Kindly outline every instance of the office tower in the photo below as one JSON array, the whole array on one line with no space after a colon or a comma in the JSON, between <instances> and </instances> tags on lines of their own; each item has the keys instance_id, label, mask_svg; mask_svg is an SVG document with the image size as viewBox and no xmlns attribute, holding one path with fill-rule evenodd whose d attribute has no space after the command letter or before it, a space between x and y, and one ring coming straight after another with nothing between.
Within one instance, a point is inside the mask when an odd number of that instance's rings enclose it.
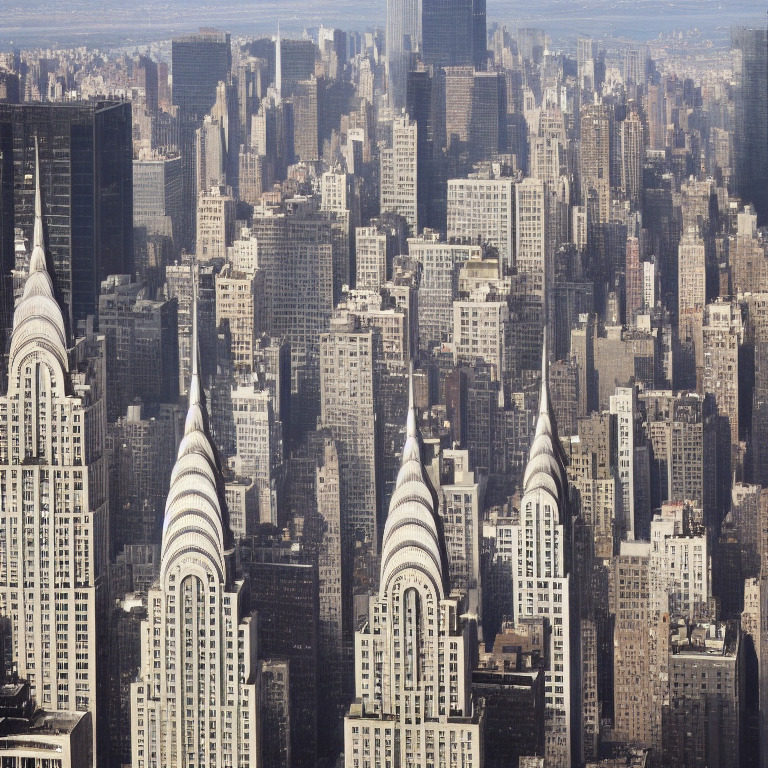
<instances>
[{"instance_id":1,"label":"office tower","mask_svg":"<svg viewBox=\"0 0 768 768\"><path fill-rule=\"evenodd\" d=\"M706 251L705 244L694 228L689 228L680 239L678 255L678 337L681 343L693 348L694 354L688 353L688 380L693 372L689 366L699 367L701 363L701 329L704 307L706 303Z\"/></svg>"},{"instance_id":2,"label":"office tower","mask_svg":"<svg viewBox=\"0 0 768 768\"><path fill-rule=\"evenodd\" d=\"M298 81L293 89L294 151L296 160L300 162L316 162L320 158L321 150L320 122L321 112L321 97L323 81L312 76L310 79Z\"/></svg>"},{"instance_id":3,"label":"office tower","mask_svg":"<svg viewBox=\"0 0 768 768\"><path fill-rule=\"evenodd\" d=\"M632 210L639 210L643 185L643 164L645 155L644 132L642 121L635 107L619 125L621 160L621 186L624 196L630 203Z\"/></svg>"},{"instance_id":4,"label":"office tower","mask_svg":"<svg viewBox=\"0 0 768 768\"><path fill-rule=\"evenodd\" d=\"M762 339L755 343L754 357L755 369L755 384L753 393L751 429L751 481L766 487L768 484L768 461L766 461L766 450L768 446L768 343Z\"/></svg>"},{"instance_id":5,"label":"office tower","mask_svg":"<svg viewBox=\"0 0 768 768\"><path fill-rule=\"evenodd\" d=\"M232 263L227 263L215 277L216 293L216 327L219 328L223 322L228 325L230 337L231 365L237 374L249 374L253 370L254 360L254 347L256 339L256 329L263 324L257 314L259 276L256 270L242 271L236 269ZM247 241L256 244L255 239ZM244 267L251 266L246 263Z\"/></svg>"},{"instance_id":6,"label":"office tower","mask_svg":"<svg viewBox=\"0 0 768 768\"><path fill-rule=\"evenodd\" d=\"M457 154L468 149L470 139L472 115L474 84L474 68L470 66L448 67L445 72L445 123L446 147Z\"/></svg>"},{"instance_id":7,"label":"office tower","mask_svg":"<svg viewBox=\"0 0 768 768\"><path fill-rule=\"evenodd\" d=\"M566 767L572 764L574 754L578 753L578 733L580 716L573 703L581 698L572 694L579 689L579 664L573 662L579 657L576 649L578 641L571 627L573 615L569 549L570 533L569 485L565 469L566 460L558 435L549 399L546 348L545 342L542 352L542 381L536 429L523 482L523 494L520 504L520 521L513 528L512 550L516 555L513 571L516 581L514 608L515 626L521 625L525 618L544 617L551 628L550 645L547 655L548 667L545 673L546 731L545 759L549 765Z\"/></svg>"},{"instance_id":8,"label":"office tower","mask_svg":"<svg viewBox=\"0 0 768 768\"><path fill-rule=\"evenodd\" d=\"M342 504L339 457L334 440L326 437L323 447L322 463L316 469L316 492L317 510L321 530L317 531L318 547L317 553L319 601L318 688L321 698L319 705L320 733L332 742L331 733L336 730L344 711L347 670L343 662L345 633L350 620L349 588L351 553L344 553L342 546Z\"/></svg>"},{"instance_id":9,"label":"office tower","mask_svg":"<svg viewBox=\"0 0 768 768\"><path fill-rule=\"evenodd\" d=\"M269 545L261 546L255 538L240 543L240 554L243 570L249 575L251 588L250 601L251 608L258 613L260 655L266 659L287 660L289 670L290 734L291 765L295 768L310 768L315 765L318 757L318 583L316 566L291 553L291 545L280 547ZM275 734L267 734L262 727L262 739L266 747L274 743Z\"/></svg>"},{"instance_id":10,"label":"office tower","mask_svg":"<svg viewBox=\"0 0 768 768\"><path fill-rule=\"evenodd\" d=\"M611 612L615 618L613 635L614 645L614 730L617 740L648 748L652 743L652 721L657 720L660 727L661 713L660 708L652 706L652 689L651 668L653 612L650 607L649 560L651 544L647 542L621 542L620 554L612 559L612 599Z\"/></svg>"},{"instance_id":11,"label":"office tower","mask_svg":"<svg viewBox=\"0 0 768 768\"><path fill-rule=\"evenodd\" d=\"M228 184L228 175L226 169L226 149L223 126L209 114L205 116L200 127L196 132L196 191L198 195L214 186L224 185Z\"/></svg>"},{"instance_id":12,"label":"office tower","mask_svg":"<svg viewBox=\"0 0 768 768\"><path fill-rule=\"evenodd\" d=\"M470 468L469 454L468 450L442 449L429 470L438 498L439 513L442 519L448 565L452 588L467 596L468 612L481 615L480 549L482 512L484 505L487 478L476 475Z\"/></svg>"},{"instance_id":13,"label":"office tower","mask_svg":"<svg viewBox=\"0 0 768 768\"><path fill-rule=\"evenodd\" d=\"M421 17L422 59L425 64L440 67L463 66L483 66L487 53L485 0L421 0Z\"/></svg>"},{"instance_id":14,"label":"office tower","mask_svg":"<svg viewBox=\"0 0 768 768\"><path fill-rule=\"evenodd\" d=\"M418 204L417 124L406 116L396 118L393 122L392 147L381 151L380 202L380 213L392 212L403 216L407 223L411 236L415 236L419 233Z\"/></svg>"},{"instance_id":15,"label":"office tower","mask_svg":"<svg viewBox=\"0 0 768 768\"><path fill-rule=\"evenodd\" d=\"M526 178L516 186L515 235L516 241L515 258L518 280L514 290L521 303L522 316L516 325L518 334L516 341L517 365L521 368L534 369L541 329L547 324L548 308L548 294L554 282L554 265L549 242L547 199L544 181Z\"/></svg>"},{"instance_id":16,"label":"office tower","mask_svg":"<svg viewBox=\"0 0 768 768\"><path fill-rule=\"evenodd\" d=\"M263 694L262 725L264 736L262 740L262 760L264 765L275 766L275 768L288 768L292 767L291 751L290 664L289 660L279 659L264 659L261 663L261 685Z\"/></svg>"},{"instance_id":17,"label":"office tower","mask_svg":"<svg viewBox=\"0 0 768 768\"><path fill-rule=\"evenodd\" d=\"M271 392L254 380L253 384L241 383L232 386L230 391L231 405L235 423L236 455L229 461L238 475L254 478L257 486L259 516L260 522L278 525L278 487L283 458L283 442L282 425L275 410L275 402Z\"/></svg>"},{"instance_id":18,"label":"office tower","mask_svg":"<svg viewBox=\"0 0 768 768\"><path fill-rule=\"evenodd\" d=\"M384 532L378 592L370 597L367 621L355 635L355 699L344 721L345 762L350 765L369 757L372 764L450 765L446 744L455 744L456 764L481 765L482 716L471 700L470 668L476 635L476 622L464 614L464 599L459 592L448 593L448 566L442 525L437 515L437 500L423 463L411 375L406 437L399 474Z\"/></svg>"},{"instance_id":19,"label":"office tower","mask_svg":"<svg viewBox=\"0 0 768 768\"><path fill-rule=\"evenodd\" d=\"M353 254L355 230L360 221L360 209L353 174L329 171L322 174L321 181L321 200L320 211L321 217L331 222L334 244L334 273L333 277L335 302L339 300L344 286L349 286L354 280Z\"/></svg>"},{"instance_id":20,"label":"office tower","mask_svg":"<svg viewBox=\"0 0 768 768\"><path fill-rule=\"evenodd\" d=\"M107 387L107 416L111 422L139 397L145 405L176 402L178 396L179 365L178 360L178 304L176 299L154 301L148 298L146 289L141 283L131 283L129 275L111 275L102 284L102 292L99 298L99 326L106 339Z\"/></svg>"},{"instance_id":21,"label":"office tower","mask_svg":"<svg viewBox=\"0 0 768 768\"><path fill-rule=\"evenodd\" d=\"M670 504L664 504L651 522L650 581L650 607L658 615L667 611L694 621L703 619L708 615L711 592L711 567L708 536L703 524L702 510L690 502L677 502Z\"/></svg>"},{"instance_id":22,"label":"office tower","mask_svg":"<svg viewBox=\"0 0 768 768\"><path fill-rule=\"evenodd\" d=\"M598 380L598 405L600 409L608 408L610 399L616 387L625 387L633 380L644 385L648 389L654 389L656 382L659 343L658 334L639 328L625 328L619 325L605 326L605 335L596 336L593 343L594 351L594 371Z\"/></svg>"},{"instance_id":23,"label":"office tower","mask_svg":"<svg viewBox=\"0 0 768 768\"><path fill-rule=\"evenodd\" d=\"M293 104L289 102L282 103L274 90L270 89L261 101L258 113L252 117L250 140L251 150L264 159L267 179L284 178L287 168L294 160Z\"/></svg>"},{"instance_id":24,"label":"office tower","mask_svg":"<svg viewBox=\"0 0 768 768\"><path fill-rule=\"evenodd\" d=\"M170 474L180 435L181 413L177 405L165 405L150 409L140 404L129 405L125 413L107 426L106 445L110 452L110 535L112 552L117 553L126 545L155 543L159 537Z\"/></svg>"},{"instance_id":25,"label":"office tower","mask_svg":"<svg viewBox=\"0 0 768 768\"><path fill-rule=\"evenodd\" d=\"M387 0L387 11L385 49L387 57L386 66L387 90L390 107L396 111L406 106L406 84L413 57L421 48L421 2L417 0Z\"/></svg>"},{"instance_id":26,"label":"office tower","mask_svg":"<svg viewBox=\"0 0 768 768\"><path fill-rule=\"evenodd\" d=\"M173 100L182 115L196 118L201 121L204 116L209 113L216 100L218 83L227 81L231 65L231 56L230 35L216 30L201 30L197 33L173 39L172 44Z\"/></svg>"},{"instance_id":27,"label":"office tower","mask_svg":"<svg viewBox=\"0 0 768 768\"><path fill-rule=\"evenodd\" d=\"M337 312L355 318L354 322L359 325L360 330L372 330L380 334L381 342L380 359L386 367L387 372L391 374L403 374L407 370L408 362L415 355L410 332L408 308L399 306L397 302L398 296L393 294L395 289L399 287L388 284L380 294L369 291L351 291L345 294L345 299L337 307Z\"/></svg>"},{"instance_id":28,"label":"office tower","mask_svg":"<svg viewBox=\"0 0 768 768\"><path fill-rule=\"evenodd\" d=\"M133 220L134 228L146 227L148 234L163 235L173 238L178 233L181 204L181 158L177 155L145 154L133 160Z\"/></svg>"},{"instance_id":29,"label":"office tower","mask_svg":"<svg viewBox=\"0 0 768 768\"><path fill-rule=\"evenodd\" d=\"M355 260L356 272L355 287L359 290L379 291L386 281L390 257L389 239L386 233L375 227L357 227L355 233L355 240L356 256Z\"/></svg>"},{"instance_id":30,"label":"office tower","mask_svg":"<svg viewBox=\"0 0 768 768\"><path fill-rule=\"evenodd\" d=\"M616 518L617 534L620 539L634 540L636 536L637 522L635 516L636 489L634 476L637 409L637 395L635 387L617 387L609 402L610 413L617 415L618 475L621 504L616 510Z\"/></svg>"},{"instance_id":31,"label":"office tower","mask_svg":"<svg viewBox=\"0 0 768 768\"><path fill-rule=\"evenodd\" d=\"M735 171L733 179L735 188L733 192L745 203L750 203L755 206L761 225L765 225L768 214L768 198L766 191L768 180L768 148L765 141L768 130L768 57L766 29L750 29L736 27L731 30L731 46L733 54L734 78L736 83L734 127Z\"/></svg>"},{"instance_id":32,"label":"office tower","mask_svg":"<svg viewBox=\"0 0 768 768\"><path fill-rule=\"evenodd\" d=\"M610 177L610 127L611 121L608 108L605 104L589 104L581 108L581 137L579 159L579 175L581 186L581 196L582 204L586 204L591 194L595 194L597 199L597 223L608 223L610 216L611 188Z\"/></svg>"},{"instance_id":33,"label":"office tower","mask_svg":"<svg viewBox=\"0 0 768 768\"><path fill-rule=\"evenodd\" d=\"M197 229L196 254L198 262L205 262L217 259L225 259L228 247L232 247L235 231L235 203L230 187L215 186L199 193L197 200Z\"/></svg>"},{"instance_id":34,"label":"office tower","mask_svg":"<svg viewBox=\"0 0 768 768\"><path fill-rule=\"evenodd\" d=\"M497 294L491 289L484 291L480 289L472 294L468 300L458 300L453 302L453 345L454 363L472 366L480 359L491 367L493 379L500 381L505 380L511 369L510 352L510 319L507 296Z\"/></svg>"},{"instance_id":35,"label":"office tower","mask_svg":"<svg viewBox=\"0 0 768 768\"><path fill-rule=\"evenodd\" d=\"M181 217L181 160L179 156L168 156L157 154L144 154L133 160L133 221L135 250L134 265L137 278L151 285L162 284L165 266L177 252L174 244L180 235Z\"/></svg>"},{"instance_id":36,"label":"office tower","mask_svg":"<svg viewBox=\"0 0 768 768\"><path fill-rule=\"evenodd\" d=\"M477 239L498 249L499 262L504 275L511 270L514 258L515 240L515 184L512 178L497 177L491 178L453 179L448 181L447 215L448 221L447 238Z\"/></svg>"},{"instance_id":37,"label":"office tower","mask_svg":"<svg viewBox=\"0 0 768 768\"><path fill-rule=\"evenodd\" d=\"M568 144L563 115L560 110L551 107L545 110L543 108L538 116L538 132L530 136L529 143L530 156L529 160L530 176L555 186L563 175L567 175L567 154Z\"/></svg>"},{"instance_id":38,"label":"office tower","mask_svg":"<svg viewBox=\"0 0 768 768\"><path fill-rule=\"evenodd\" d=\"M132 758L148 767L171 765L219 766L258 763L260 756L260 683L255 614L246 614L248 583L236 573L235 553L217 453L208 431L208 418L199 372L197 336L196 303L193 297L193 361L185 429L171 477L163 527L160 577L148 594L148 617L142 627L142 663L138 678L131 686Z\"/></svg>"},{"instance_id":39,"label":"office tower","mask_svg":"<svg viewBox=\"0 0 768 768\"><path fill-rule=\"evenodd\" d=\"M318 52L317 45L311 40L304 40L280 39L279 44L279 54L276 66L276 80L278 93L282 99L289 99L295 96L298 83L309 80L315 73L315 62Z\"/></svg>"},{"instance_id":40,"label":"office tower","mask_svg":"<svg viewBox=\"0 0 768 768\"><path fill-rule=\"evenodd\" d=\"M430 345L438 345L453 332L453 302L458 296L458 276L461 268L467 260L479 261L483 258L481 246L447 244L439 241L436 234L430 233L419 238L410 238L408 242L409 256L421 265L421 279L418 290L418 313L420 344L422 349L429 349Z\"/></svg>"},{"instance_id":41,"label":"office tower","mask_svg":"<svg viewBox=\"0 0 768 768\"><path fill-rule=\"evenodd\" d=\"M12 313L10 273L14 266L14 228L31 232L34 224L35 137L39 145L41 192L44 200L51 201L43 215L47 239L47 256L55 284L56 294L63 304L66 327L72 332L78 323L96 312L101 281L111 274L131 273L133 268L132 147L130 103L103 102L60 104L0 104L0 151L4 159L4 170L0 182L2 205L2 228L0 232L0 272L3 282L0 292L0 332L10 334Z\"/></svg>"},{"instance_id":42,"label":"office tower","mask_svg":"<svg viewBox=\"0 0 768 768\"><path fill-rule=\"evenodd\" d=\"M572 435L576 433L577 426L579 398L578 386L579 378L578 365L573 357L562 360L558 360L550 366L550 394L559 429L564 435Z\"/></svg>"},{"instance_id":43,"label":"office tower","mask_svg":"<svg viewBox=\"0 0 768 768\"><path fill-rule=\"evenodd\" d=\"M729 264L731 272L731 281L734 294L745 292L764 292L768 287L768 259L766 255L765 245L758 236L757 227L757 216L753 206L745 206L744 211L739 213L737 217L737 234L729 238Z\"/></svg>"},{"instance_id":44,"label":"office tower","mask_svg":"<svg viewBox=\"0 0 768 768\"><path fill-rule=\"evenodd\" d=\"M489 160L507 151L506 121L507 107L506 81L502 73L494 72L475 72L473 78L471 115L469 145L470 160L477 161Z\"/></svg>"},{"instance_id":45,"label":"office tower","mask_svg":"<svg viewBox=\"0 0 768 768\"><path fill-rule=\"evenodd\" d=\"M230 34L213 30L201 30L197 33L172 40L173 104L178 108L179 140L182 163L182 229L180 246L190 251L195 241L196 171L195 154L195 137L197 129L216 102L218 83L228 81L231 65Z\"/></svg>"},{"instance_id":46,"label":"office tower","mask_svg":"<svg viewBox=\"0 0 768 768\"><path fill-rule=\"evenodd\" d=\"M144 89L144 97L147 110L154 115L158 113L158 64L145 55L140 55L138 63L134 71L134 76L138 85Z\"/></svg>"},{"instance_id":47,"label":"office tower","mask_svg":"<svg viewBox=\"0 0 768 768\"><path fill-rule=\"evenodd\" d=\"M571 436L570 445L566 443L570 461L568 469L569 478L578 496L580 507L580 516L590 530L593 543L594 557L598 560L608 560L614 555L617 536L615 519L621 504L619 486L615 465L601 463L599 454L595 451L586 433ZM583 432L585 423L583 419L580 424L579 433Z\"/></svg>"},{"instance_id":48,"label":"office tower","mask_svg":"<svg viewBox=\"0 0 768 768\"><path fill-rule=\"evenodd\" d=\"M579 90L600 93L605 72L604 56L600 53L598 40L580 36L577 40L577 73Z\"/></svg>"},{"instance_id":49,"label":"office tower","mask_svg":"<svg viewBox=\"0 0 768 768\"><path fill-rule=\"evenodd\" d=\"M490 160L507 149L506 122L506 80L497 72L477 72L470 66L458 66L445 69L445 129L447 146L455 155L466 150L470 161Z\"/></svg>"},{"instance_id":50,"label":"office tower","mask_svg":"<svg viewBox=\"0 0 768 768\"><path fill-rule=\"evenodd\" d=\"M362 331L356 317L348 315L332 319L330 333L322 334L320 342L321 425L331 430L338 451L340 479L342 492L342 538L344 548L351 548L356 539L368 541L375 551L378 546L378 508L380 489L378 430L376 407L380 361L382 352L380 334L373 330Z\"/></svg>"},{"instance_id":51,"label":"office tower","mask_svg":"<svg viewBox=\"0 0 768 768\"><path fill-rule=\"evenodd\" d=\"M634 325L635 315L644 308L643 275L644 264L641 260L641 242L639 238L631 236L627 238L625 265L625 321L627 325Z\"/></svg>"},{"instance_id":52,"label":"office tower","mask_svg":"<svg viewBox=\"0 0 768 768\"><path fill-rule=\"evenodd\" d=\"M264 270L263 330L271 336L290 342L291 360L292 394L301 396L293 413L292 424L314 429L319 408L319 336L327 329L333 310L333 251L331 222L296 214L279 213L254 216L251 234L259 244L260 267Z\"/></svg>"},{"instance_id":53,"label":"office tower","mask_svg":"<svg viewBox=\"0 0 768 768\"><path fill-rule=\"evenodd\" d=\"M269 167L264 156L253 149L243 145L240 150L239 159L239 194L240 200L254 206L258 204L262 194L270 185Z\"/></svg>"},{"instance_id":54,"label":"office tower","mask_svg":"<svg viewBox=\"0 0 768 768\"><path fill-rule=\"evenodd\" d=\"M663 711L663 765L685 768L701 765L723 768L739 764L742 746L742 723L745 688L742 639L740 630L726 624L709 622L691 625L672 621L668 662L669 688L669 707Z\"/></svg>"},{"instance_id":55,"label":"office tower","mask_svg":"<svg viewBox=\"0 0 768 768\"><path fill-rule=\"evenodd\" d=\"M598 409L597 399L598 391L594 365L594 343L597 331L595 314L586 313L579 316L578 323L571 329L570 346L570 356L574 358L578 366L579 374L579 383L578 388L579 398L578 413L580 417L586 416Z\"/></svg>"},{"instance_id":56,"label":"office tower","mask_svg":"<svg viewBox=\"0 0 768 768\"><path fill-rule=\"evenodd\" d=\"M703 330L703 359L702 386L704 394L709 393L714 397L718 413L727 420L731 447L738 450L739 440L739 349L742 342L744 331L739 303L719 300L704 307Z\"/></svg>"},{"instance_id":57,"label":"office tower","mask_svg":"<svg viewBox=\"0 0 768 768\"><path fill-rule=\"evenodd\" d=\"M260 523L259 516L259 500L256 482L251 478L236 476L225 483L225 497L230 516L230 526L235 539L239 540L256 532Z\"/></svg>"},{"instance_id":58,"label":"office tower","mask_svg":"<svg viewBox=\"0 0 768 768\"><path fill-rule=\"evenodd\" d=\"M103 339L87 336L68 348L65 318L55 298L45 252L40 161L35 163L33 250L22 296L15 309L9 356L9 386L0 400L0 501L4 523L0 528L0 614L10 619L13 636L13 672L28 683L36 703L53 712L90 712L93 726L92 755L99 762L106 757L107 732L101 721L106 701L106 656L108 532L109 527L107 458L105 454L106 413Z\"/></svg>"}]
</instances>

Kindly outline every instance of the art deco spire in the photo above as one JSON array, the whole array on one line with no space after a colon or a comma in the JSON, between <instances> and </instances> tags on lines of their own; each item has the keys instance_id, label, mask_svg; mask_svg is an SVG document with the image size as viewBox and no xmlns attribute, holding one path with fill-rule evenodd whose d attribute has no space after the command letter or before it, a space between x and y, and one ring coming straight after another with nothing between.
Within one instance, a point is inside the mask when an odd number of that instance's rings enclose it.
<instances>
[{"instance_id":1,"label":"art deco spire","mask_svg":"<svg viewBox=\"0 0 768 768\"><path fill-rule=\"evenodd\" d=\"M163 528L161 563L161 579L174 563L191 553L203 558L213 565L222 581L228 581L226 554L232 547L232 536L229 524L218 455L209 433L208 419L199 372L199 349L197 327L197 293L193 287L192 322L192 368L189 392L189 402L184 435L180 444L176 463L172 472Z\"/></svg>"},{"instance_id":2,"label":"art deco spire","mask_svg":"<svg viewBox=\"0 0 768 768\"><path fill-rule=\"evenodd\" d=\"M437 497L422 461L421 438L418 427L414 396L413 369L412 363L409 373L409 397L405 443L395 489L391 500L383 538L380 589L385 590L390 579L405 567L420 569L430 578L443 596L448 594L448 569L442 525L437 513L438 506Z\"/></svg>"},{"instance_id":3,"label":"art deco spire","mask_svg":"<svg viewBox=\"0 0 768 768\"><path fill-rule=\"evenodd\" d=\"M10 355L11 363L29 343L36 343L47 348L55 354L64 370L68 370L68 358L66 350L66 334L64 320L60 307L55 298L52 281L48 272L44 246L39 155L37 138L35 144L35 216L33 234L33 250L30 258L29 273L24 286L23 294L15 309Z\"/></svg>"},{"instance_id":4,"label":"art deco spire","mask_svg":"<svg viewBox=\"0 0 768 768\"><path fill-rule=\"evenodd\" d=\"M529 460L524 474L523 489L527 493L540 487L549 490L561 506L567 492L567 480L565 468L565 456L557 433L555 416L552 409L548 391L548 369L546 335L545 328L542 355L541 388L540 392L539 409L533 442L530 449Z\"/></svg>"}]
</instances>

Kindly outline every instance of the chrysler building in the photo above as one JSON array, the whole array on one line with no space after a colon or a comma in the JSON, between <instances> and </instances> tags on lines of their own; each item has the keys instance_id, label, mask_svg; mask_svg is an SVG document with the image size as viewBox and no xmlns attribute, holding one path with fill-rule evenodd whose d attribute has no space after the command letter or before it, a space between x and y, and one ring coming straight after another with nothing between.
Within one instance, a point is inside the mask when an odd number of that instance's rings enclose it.
<instances>
[{"instance_id":1,"label":"chrysler building","mask_svg":"<svg viewBox=\"0 0 768 768\"><path fill-rule=\"evenodd\" d=\"M344 722L346 768L418 768L422 766L480 768L482 722L471 695L470 674L477 648L476 617L465 615L466 596L449 591L449 577L442 523L438 515L436 495L424 466L413 396L413 378L411 372L406 442L383 536L379 592L370 598L368 620L355 635L356 697Z\"/></svg>"},{"instance_id":2,"label":"chrysler building","mask_svg":"<svg viewBox=\"0 0 768 768\"><path fill-rule=\"evenodd\" d=\"M160 577L148 595L148 617L143 623L140 674L131 691L132 763L135 768L251 768L260 766L259 669L257 654L257 618L248 612L248 583L237 577L233 536L230 530L218 455L211 439L199 371L199 350L197 340L197 302L193 297L192 370L185 430L171 477L163 527Z\"/></svg>"},{"instance_id":3,"label":"chrysler building","mask_svg":"<svg viewBox=\"0 0 768 768\"><path fill-rule=\"evenodd\" d=\"M570 574L571 559L569 486L565 468L566 458L557 434L556 422L549 402L546 339L542 355L542 376L538 418L523 481L523 494L520 507L519 523L512 528L512 550L516 557L514 568L514 621L517 626L529 619L547 619L549 634L549 645L545 678L546 732L545 765L549 768L567 768L571 766L578 720L575 716L574 704L580 666L572 638L572 588Z\"/></svg>"},{"instance_id":4,"label":"chrysler building","mask_svg":"<svg viewBox=\"0 0 768 768\"><path fill-rule=\"evenodd\" d=\"M0 615L11 620L13 672L28 681L37 704L49 711L90 711L93 719L94 748L98 741L105 690L106 573L108 552L108 475L104 450L106 426L103 343L91 336L77 340L69 349L63 313L55 297L45 253L39 159L36 146L34 244L22 295L15 308L10 348L8 392L0 398Z\"/></svg>"}]
</instances>

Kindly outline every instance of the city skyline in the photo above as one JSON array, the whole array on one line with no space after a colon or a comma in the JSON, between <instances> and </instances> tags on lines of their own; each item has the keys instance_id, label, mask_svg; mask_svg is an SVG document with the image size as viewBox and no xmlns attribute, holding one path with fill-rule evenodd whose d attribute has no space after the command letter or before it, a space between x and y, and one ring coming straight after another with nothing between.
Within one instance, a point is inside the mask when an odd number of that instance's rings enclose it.
<instances>
[{"instance_id":1,"label":"city skyline","mask_svg":"<svg viewBox=\"0 0 768 768\"><path fill-rule=\"evenodd\" d=\"M158 34L150 45L119 39L134 7L122 7L110 21L114 44L102 48L22 46L0 54L0 763L6 768L645 768L767 768L768 758L768 65L768 16L742 26L753 4L731 4L727 41L715 2L700 4L697 30L685 25L693 5L682 3L672 32L656 0L634 5L600 0L537 21L556 0L506 23L493 0L388 0L361 21L330 0L304 7L292 26L265 3L263 33L236 21Z\"/></svg>"}]
</instances>

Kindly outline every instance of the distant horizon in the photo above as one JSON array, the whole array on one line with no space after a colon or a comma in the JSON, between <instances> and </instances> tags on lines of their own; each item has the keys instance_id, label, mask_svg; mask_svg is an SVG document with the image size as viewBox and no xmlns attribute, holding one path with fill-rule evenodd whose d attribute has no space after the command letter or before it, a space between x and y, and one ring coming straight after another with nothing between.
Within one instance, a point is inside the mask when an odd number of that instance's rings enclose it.
<instances>
[{"instance_id":1,"label":"distant horizon","mask_svg":"<svg viewBox=\"0 0 768 768\"><path fill-rule=\"evenodd\" d=\"M199 27L219 27L236 36L257 36L276 31L278 21L286 34L294 37L321 24L349 31L364 31L383 26L386 14L386 0L376 0L364 8L350 0L268 0L240 0L211 6L198 0L171 0L162 12L145 2L124 2L112 4L113 0L83 0L74 8L52 13L50 1L33 0L7 9L0 31L0 50L39 48L104 48L139 47L194 31ZM580 35L650 41L675 30L685 32L698 29L703 37L726 45L731 26L766 26L766 6L751 0L602 0L543 0L532 13L531 5L521 0L489 0L487 10L489 26L495 23L512 27L529 26L542 29L549 34L554 46L563 47Z\"/></svg>"}]
</instances>

